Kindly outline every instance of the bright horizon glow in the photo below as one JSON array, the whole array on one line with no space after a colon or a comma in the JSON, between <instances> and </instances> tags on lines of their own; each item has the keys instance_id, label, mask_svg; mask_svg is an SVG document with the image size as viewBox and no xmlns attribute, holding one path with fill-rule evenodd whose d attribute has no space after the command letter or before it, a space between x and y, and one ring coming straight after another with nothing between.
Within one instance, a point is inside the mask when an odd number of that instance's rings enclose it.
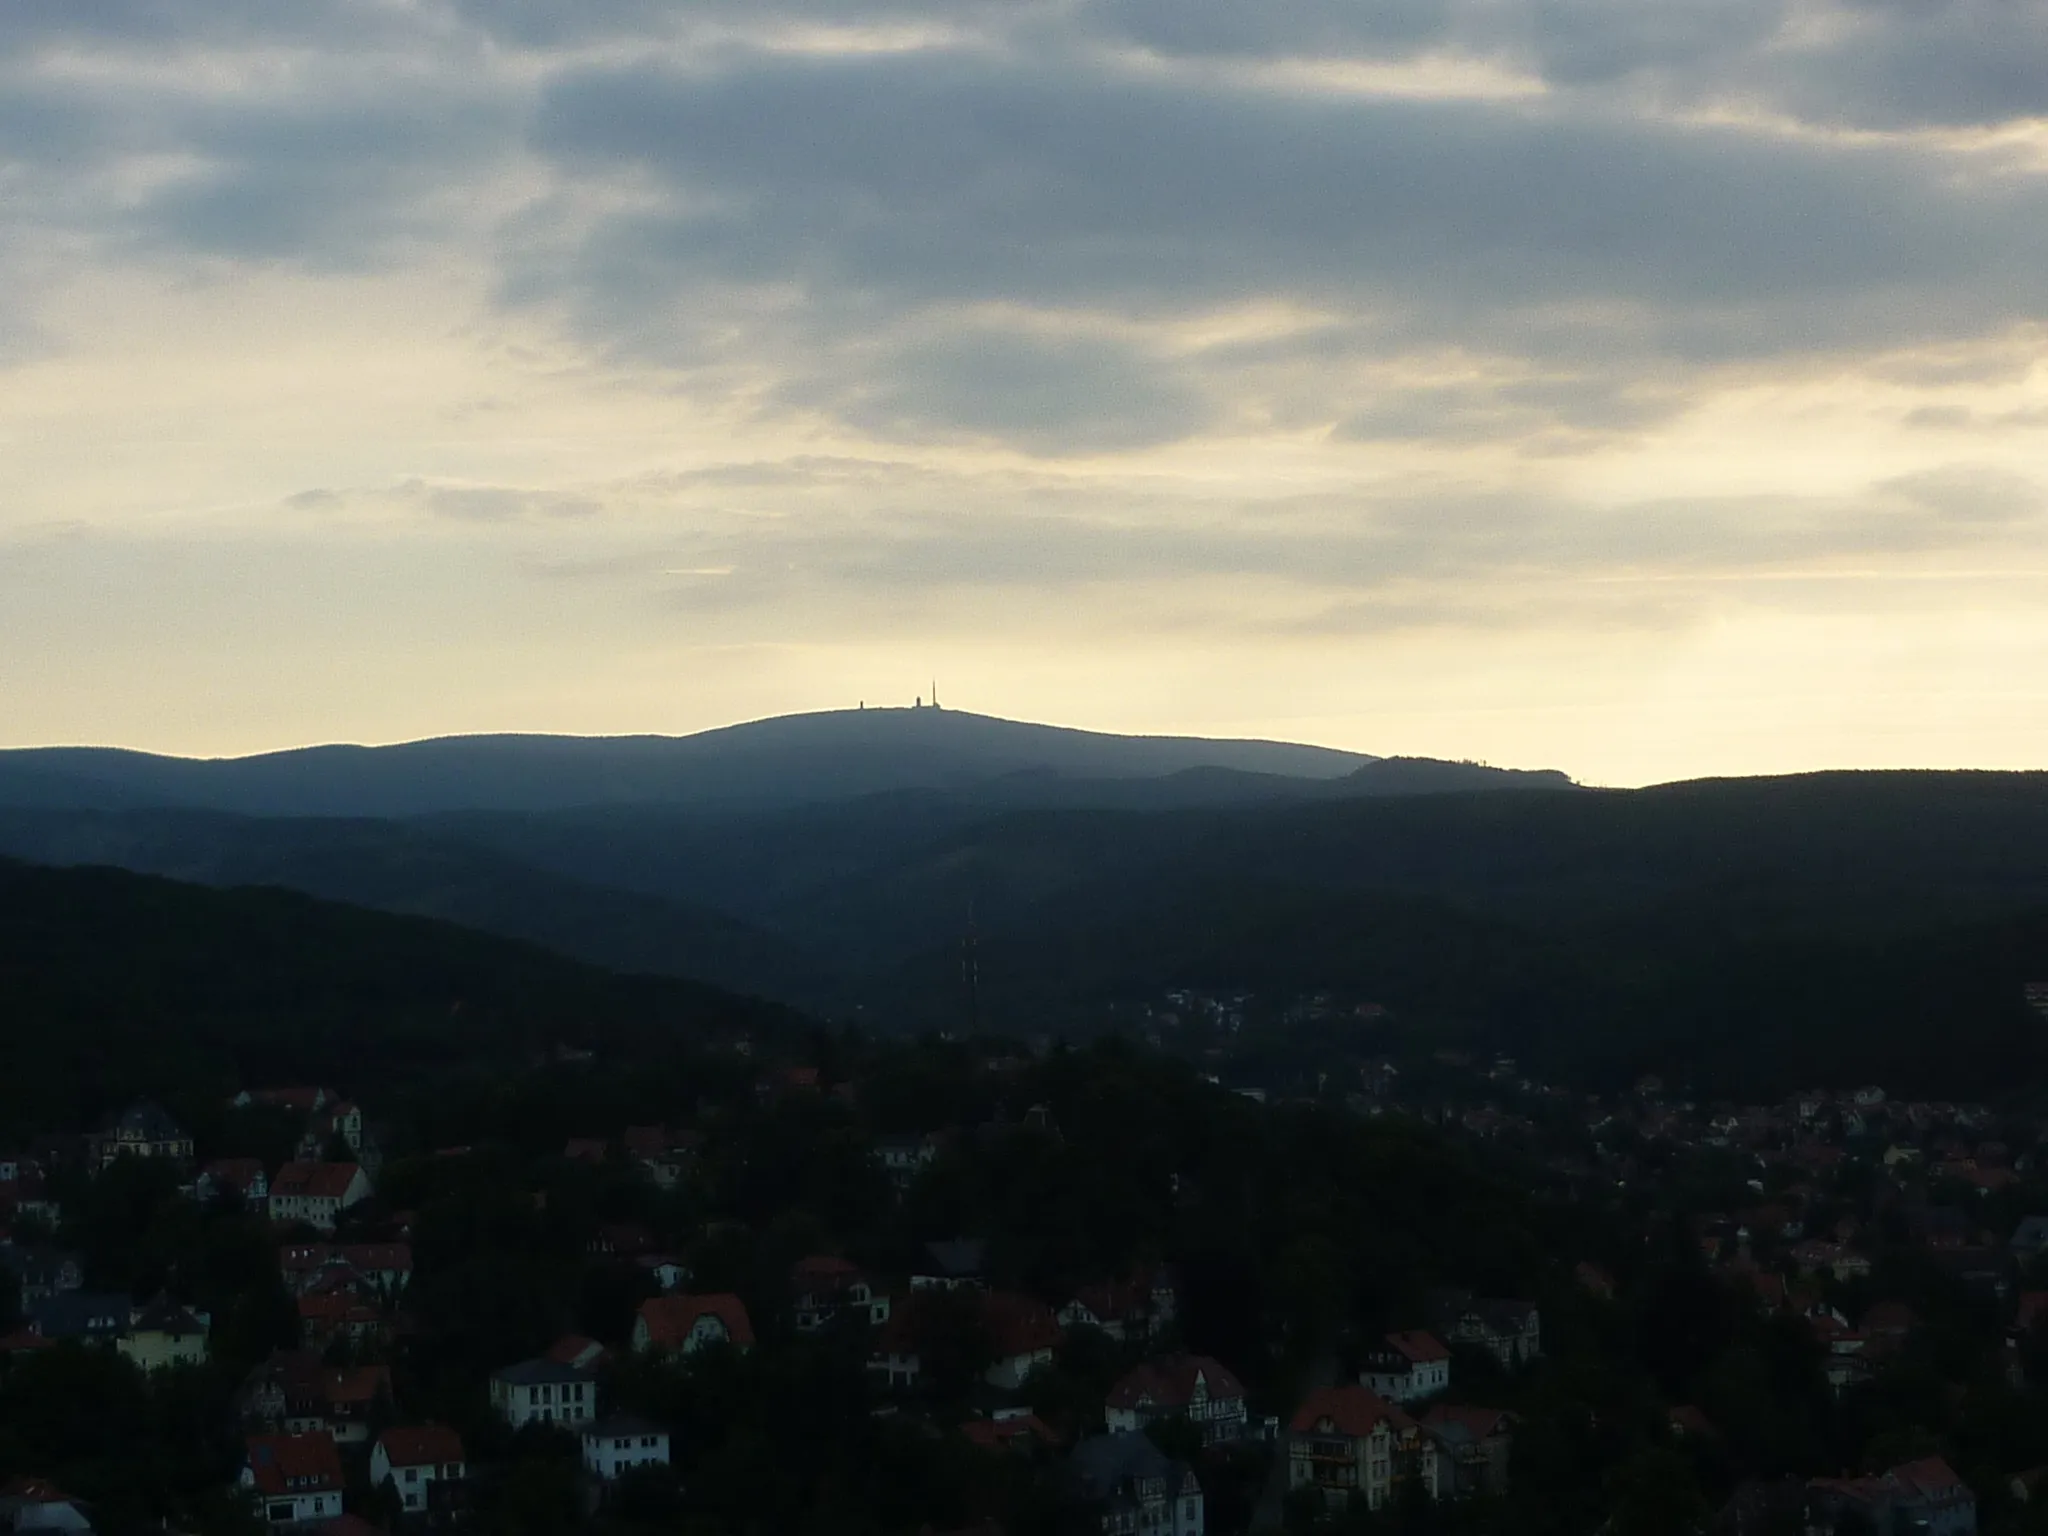
<instances>
[{"instance_id":1,"label":"bright horizon glow","mask_svg":"<svg viewBox=\"0 0 2048 1536\"><path fill-rule=\"evenodd\" d=\"M977 712L1127 733L1244 736L1560 770L1599 785L1822 768L2048 766L2048 12L1970 0L1937 9L1763 0L1687 13L1595 0L1564 10L1433 0L1395 14L1313 4L1271 13L1201 0L707 0L683 13L606 0L567 11L479 0L323 0L290 9L166 3L0 10L0 745L103 744L203 756L496 731L671 735L928 687Z\"/></svg>"}]
</instances>

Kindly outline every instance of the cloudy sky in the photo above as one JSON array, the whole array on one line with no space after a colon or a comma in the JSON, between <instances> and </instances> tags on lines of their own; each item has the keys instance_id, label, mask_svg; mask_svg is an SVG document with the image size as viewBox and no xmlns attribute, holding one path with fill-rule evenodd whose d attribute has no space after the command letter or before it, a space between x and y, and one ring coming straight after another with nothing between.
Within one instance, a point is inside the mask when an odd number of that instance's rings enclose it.
<instances>
[{"instance_id":1,"label":"cloudy sky","mask_svg":"<svg viewBox=\"0 0 2048 1536\"><path fill-rule=\"evenodd\" d=\"M2048 765L2048 6L1996 0L312 0L11 0L0 6L0 742L105 742L200 754L475 730L679 731L796 709L907 702L935 676L948 705L1103 728L1263 735L1565 769L1602 783L1831 765Z\"/></svg>"}]
</instances>

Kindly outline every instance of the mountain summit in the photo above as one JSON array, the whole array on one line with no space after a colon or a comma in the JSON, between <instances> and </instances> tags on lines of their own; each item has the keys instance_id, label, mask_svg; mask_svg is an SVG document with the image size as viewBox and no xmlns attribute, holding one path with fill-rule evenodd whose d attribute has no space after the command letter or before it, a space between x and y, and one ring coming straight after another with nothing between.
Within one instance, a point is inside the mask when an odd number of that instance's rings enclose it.
<instances>
[{"instance_id":1,"label":"mountain summit","mask_svg":"<svg viewBox=\"0 0 2048 1536\"><path fill-rule=\"evenodd\" d=\"M1145 780L1202 770L1320 782L1337 780L1377 761L1364 754L1272 741L1120 735L1020 722L935 707L827 711L778 717L676 737L456 736L381 747L326 745L240 758L197 760L102 748L29 749L0 753L0 803L85 809L202 808L262 815L403 816L458 810L551 810L590 805L640 803L764 806L826 800L894 790L963 788L1024 773L1084 780Z\"/></svg>"}]
</instances>

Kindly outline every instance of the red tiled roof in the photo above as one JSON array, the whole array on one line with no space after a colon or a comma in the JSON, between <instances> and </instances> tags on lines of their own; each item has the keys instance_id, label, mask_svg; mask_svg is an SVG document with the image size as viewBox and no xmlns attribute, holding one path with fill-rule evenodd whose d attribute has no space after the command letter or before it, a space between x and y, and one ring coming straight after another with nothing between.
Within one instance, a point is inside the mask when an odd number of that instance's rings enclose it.
<instances>
[{"instance_id":1,"label":"red tiled roof","mask_svg":"<svg viewBox=\"0 0 2048 1536\"><path fill-rule=\"evenodd\" d=\"M1050 1308L1032 1298L1011 1293L993 1293L984 1301L984 1315L991 1343L998 1358L1011 1359L1055 1348L1062 1338L1057 1320Z\"/></svg>"},{"instance_id":2,"label":"red tiled roof","mask_svg":"<svg viewBox=\"0 0 2048 1536\"><path fill-rule=\"evenodd\" d=\"M1210 1398L1243 1398L1245 1389L1233 1373L1210 1356L1174 1355L1143 1363L1117 1380L1106 1398L1107 1407L1128 1410L1157 1408L1169 1412L1181 1411L1192 1400L1198 1376L1204 1381Z\"/></svg>"},{"instance_id":3,"label":"red tiled roof","mask_svg":"<svg viewBox=\"0 0 2048 1536\"><path fill-rule=\"evenodd\" d=\"M1385 1337L1390 1348L1415 1365L1439 1362L1450 1359L1449 1349L1426 1331L1414 1330L1389 1333Z\"/></svg>"},{"instance_id":4,"label":"red tiled roof","mask_svg":"<svg viewBox=\"0 0 2048 1536\"><path fill-rule=\"evenodd\" d=\"M342 1466L332 1437L323 1431L300 1435L273 1434L250 1437L247 1443L248 1462L256 1487L267 1496L316 1491L338 1491L342 1485Z\"/></svg>"},{"instance_id":5,"label":"red tiled roof","mask_svg":"<svg viewBox=\"0 0 2048 1536\"><path fill-rule=\"evenodd\" d=\"M1313 1433L1324 1420L1330 1421L1337 1434L1350 1438L1365 1438L1383 1421L1396 1431L1410 1422L1402 1412L1365 1387L1354 1385L1321 1388L1311 1393L1290 1421L1290 1430L1295 1433Z\"/></svg>"},{"instance_id":6,"label":"red tiled roof","mask_svg":"<svg viewBox=\"0 0 2048 1536\"><path fill-rule=\"evenodd\" d=\"M15 1478L0 1488L0 1498L20 1500L27 1503L40 1504L73 1502L70 1496L46 1479L24 1476Z\"/></svg>"},{"instance_id":7,"label":"red tiled roof","mask_svg":"<svg viewBox=\"0 0 2048 1536\"><path fill-rule=\"evenodd\" d=\"M271 1184L271 1194L275 1196L342 1199L360 1171L355 1163L339 1163L298 1161L284 1164Z\"/></svg>"},{"instance_id":8,"label":"red tiled roof","mask_svg":"<svg viewBox=\"0 0 2048 1536\"><path fill-rule=\"evenodd\" d=\"M334 1409L368 1404L390 1389L389 1369L385 1365L325 1368L307 1386L308 1395Z\"/></svg>"},{"instance_id":9,"label":"red tiled roof","mask_svg":"<svg viewBox=\"0 0 2048 1536\"><path fill-rule=\"evenodd\" d=\"M383 1448L387 1461L394 1466L442 1465L466 1461L460 1436L452 1428L436 1425L394 1427L386 1430L379 1438L378 1444Z\"/></svg>"},{"instance_id":10,"label":"red tiled roof","mask_svg":"<svg viewBox=\"0 0 2048 1536\"><path fill-rule=\"evenodd\" d=\"M651 1299L642 1303L639 1315L646 1325L649 1337L656 1347L673 1348L682 1344L699 1318L708 1315L716 1318L722 1323L731 1342L737 1346L751 1346L755 1340L750 1320L741 1299L729 1292L703 1295L681 1295Z\"/></svg>"},{"instance_id":11,"label":"red tiled roof","mask_svg":"<svg viewBox=\"0 0 2048 1536\"><path fill-rule=\"evenodd\" d=\"M961 1424L961 1432L970 1442L989 1450L1012 1449L1035 1442L1041 1445L1052 1445L1055 1438L1047 1425L1034 1414L1023 1414L1008 1418L971 1420Z\"/></svg>"},{"instance_id":12,"label":"red tiled roof","mask_svg":"<svg viewBox=\"0 0 2048 1536\"><path fill-rule=\"evenodd\" d=\"M10 1354L55 1348L57 1342L27 1329L21 1329L0 1338L0 1354Z\"/></svg>"},{"instance_id":13,"label":"red tiled roof","mask_svg":"<svg viewBox=\"0 0 2048 1536\"><path fill-rule=\"evenodd\" d=\"M1930 1496L1942 1497L1969 1492L1967 1486L1942 1457L1929 1457L1892 1468L1890 1475L1914 1490Z\"/></svg>"},{"instance_id":14,"label":"red tiled roof","mask_svg":"<svg viewBox=\"0 0 2048 1536\"><path fill-rule=\"evenodd\" d=\"M577 1335L567 1335L559 1339L544 1352L543 1358L553 1362L578 1368L588 1367L607 1353L600 1341Z\"/></svg>"}]
</instances>

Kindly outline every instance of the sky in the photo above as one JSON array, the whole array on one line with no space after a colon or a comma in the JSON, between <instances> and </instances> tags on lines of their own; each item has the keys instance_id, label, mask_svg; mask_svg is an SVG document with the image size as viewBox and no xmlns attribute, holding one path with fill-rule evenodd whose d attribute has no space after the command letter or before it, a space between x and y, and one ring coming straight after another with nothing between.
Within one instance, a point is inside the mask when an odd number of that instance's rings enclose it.
<instances>
[{"instance_id":1,"label":"sky","mask_svg":"<svg viewBox=\"0 0 2048 1536\"><path fill-rule=\"evenodd\" d=\"M952 707L1103 729L1253 735L1564 770L1599 784L1842 766L2048 767L2048 6L1992 0L575 0L8 0L0 9L0 744L104 743L202 755L477 731L680 732L776 713L940 697Z\"/></svg>"}]
</instances>

